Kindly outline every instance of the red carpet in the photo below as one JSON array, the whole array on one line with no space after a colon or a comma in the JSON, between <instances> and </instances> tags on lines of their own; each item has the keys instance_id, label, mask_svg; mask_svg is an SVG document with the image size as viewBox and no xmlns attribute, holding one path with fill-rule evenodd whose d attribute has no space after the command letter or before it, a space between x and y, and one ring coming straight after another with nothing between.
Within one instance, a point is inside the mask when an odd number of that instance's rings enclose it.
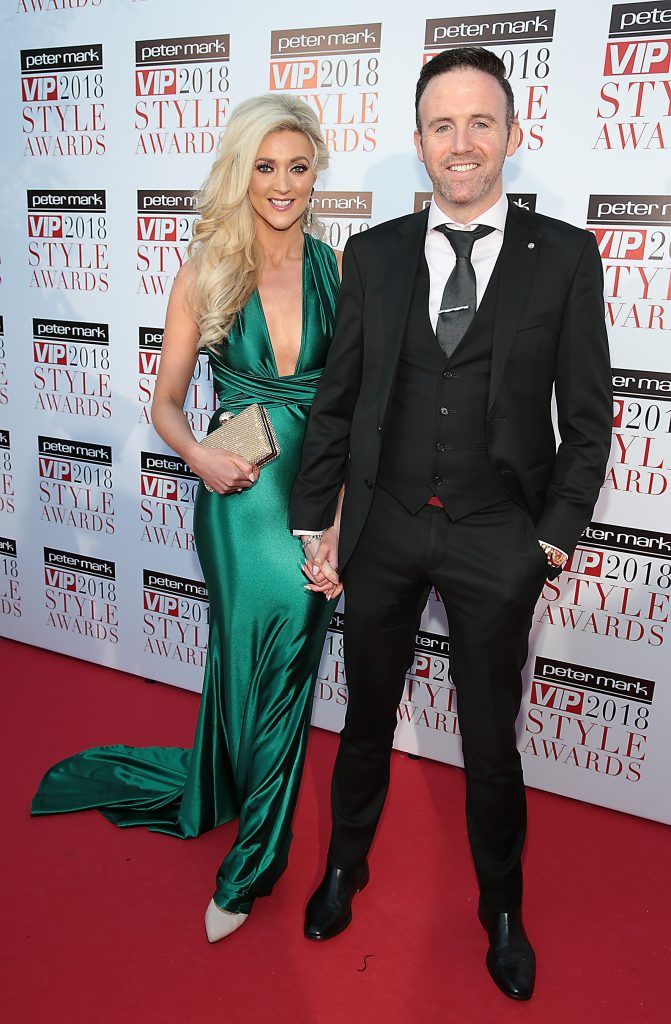
<instances>
[{"instance_id":1,"label":"red carpet","mask_svg":"<svg viewBox=\"0 0 671 1024\"><path fill-rule=\"evenodd\" d=\"M523 1021L527 1024L656 1024L668 1020L671 997L671 894L669 884L670 831L665 826L531 790L526 859L526 923L540 959L536 994L529 1004L514 1004L497 991L484 968L485 940L475 914L475 884L465 835L462 773L453 768L394 754L391 793L371 860L371 884L355 901L353 926L323 946L302 938L303 905L320 874L328 836L328 783L337 737L314 729L298 811L290 867L270 899L258 901L247 924L234 937L210 947L201 924L219 863L233 838L235 823L188 843L140 830L119 831L94 812L30 820L28 803L43 771L56 760L91 745L105 743L190 745L197 709L197 696L5 640L0 641L3 677L3 745L10 796L4 814L4 856L2 1020L8 1024L354 1024L502 1024Z\"/></svg>"}]
</instances>

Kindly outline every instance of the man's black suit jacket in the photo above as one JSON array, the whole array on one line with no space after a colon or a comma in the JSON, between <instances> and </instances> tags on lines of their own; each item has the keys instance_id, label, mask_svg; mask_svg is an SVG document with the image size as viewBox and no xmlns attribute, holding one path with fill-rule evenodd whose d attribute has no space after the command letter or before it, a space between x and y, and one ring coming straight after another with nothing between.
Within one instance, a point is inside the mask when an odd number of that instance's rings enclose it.
<instances>
[{"instance_id":1,"label":"man's black suit jacket","mask_svg":"<svg viewBox=\"0 0 671 1024\"><path fill-rule=\"evenodd\" d=\"M511 497L534 518L539 537L571 553L590 519L605 473L612 429L612 385L603 304L603 272L594 235L567 223L523 210L510 203L499 261L500 275L495 320L486 430L490 460ZM418 263L424 248L428 211L390 221L351 237L345 248L335 333L311 413L300 470L292 495L290 528L321 531L333 523L339 489L346 484L340 531L339 560L341 571L349 559L364 527L372 501L386 421ZM561 443L557 449L551 415L553 385L555 389Z\"/></svg>"}]
</instances>

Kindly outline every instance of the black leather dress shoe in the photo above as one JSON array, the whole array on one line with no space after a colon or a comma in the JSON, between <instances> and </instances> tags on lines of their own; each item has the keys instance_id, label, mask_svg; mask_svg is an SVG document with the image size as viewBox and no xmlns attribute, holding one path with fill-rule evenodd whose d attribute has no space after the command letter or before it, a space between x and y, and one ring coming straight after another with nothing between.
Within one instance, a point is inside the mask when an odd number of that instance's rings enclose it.
<instances>
[{"instance_id":1,"label":"black leather dress shoe","mask_svg":"<svg viewBox=\"0 0 671 1024\"><path fill-rule=\"evenodd\" d=\"M318 941L334 937L346 928L352 919L351 904L354 895L365 887L369 879L368 865L365 863L353 869L339 869L328 863L324 878L308 903L306 910L304 933L306 938Z\"/></svg>"},{"instance_id":2,"label":"black leather dress shoe","mask_svg":"<svg viewBox=\"0 0 671 1024\"><path fill-rule=\"evenodd\" d=\"M511 998L518 1000L526 1000L531 997L534 987L536 967L535 953L524 930L520 909L508 912L492 912L481 903L478 912L480 921L488 934L490 943L486 958L486 962L490 975L501 991Z\"/></svg>"}]
</instances>

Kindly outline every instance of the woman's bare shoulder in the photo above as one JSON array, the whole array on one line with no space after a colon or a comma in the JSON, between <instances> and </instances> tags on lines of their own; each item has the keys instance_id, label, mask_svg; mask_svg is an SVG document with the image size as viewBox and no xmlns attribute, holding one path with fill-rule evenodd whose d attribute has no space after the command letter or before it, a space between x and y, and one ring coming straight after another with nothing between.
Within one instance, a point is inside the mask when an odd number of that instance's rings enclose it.
<instances>
[{"instance_id":1,"label":"woman's bare shoulder","mask_svg":"<svg viewBox=\"0 0 671 1024\"><path fill-rule=\"evenodd\" d=\"M178 291L183 293L190 291L194 284L195 278L195 268L193 259L186 259L183 263L175 276L173 283L173 287L177 287Z\"/></svg>"}]
</instances>

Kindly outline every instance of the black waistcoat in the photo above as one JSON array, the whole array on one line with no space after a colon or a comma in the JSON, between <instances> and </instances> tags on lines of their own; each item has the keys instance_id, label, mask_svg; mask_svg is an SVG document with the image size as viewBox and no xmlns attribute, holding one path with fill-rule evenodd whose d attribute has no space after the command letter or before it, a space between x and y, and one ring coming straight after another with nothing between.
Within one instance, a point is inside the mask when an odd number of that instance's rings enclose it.
<instances>
[{"instance_id":1,"label":"black waistcoat","mask_svg":"<svg viewBox=\"0 0 671 1024\"><path fill-rule=\"evenodd\" d=\"M491 366L492 338L498 281L498 262L468 331L448 361L440 348L428 316L429 274L426 259L421 257L400 355L396 380L386 424L377 481L414 515L434 495L440 498L450 518L457 519L509 497L489 460L486 442L486 417Z\"/></svg>"}]
</instances>

